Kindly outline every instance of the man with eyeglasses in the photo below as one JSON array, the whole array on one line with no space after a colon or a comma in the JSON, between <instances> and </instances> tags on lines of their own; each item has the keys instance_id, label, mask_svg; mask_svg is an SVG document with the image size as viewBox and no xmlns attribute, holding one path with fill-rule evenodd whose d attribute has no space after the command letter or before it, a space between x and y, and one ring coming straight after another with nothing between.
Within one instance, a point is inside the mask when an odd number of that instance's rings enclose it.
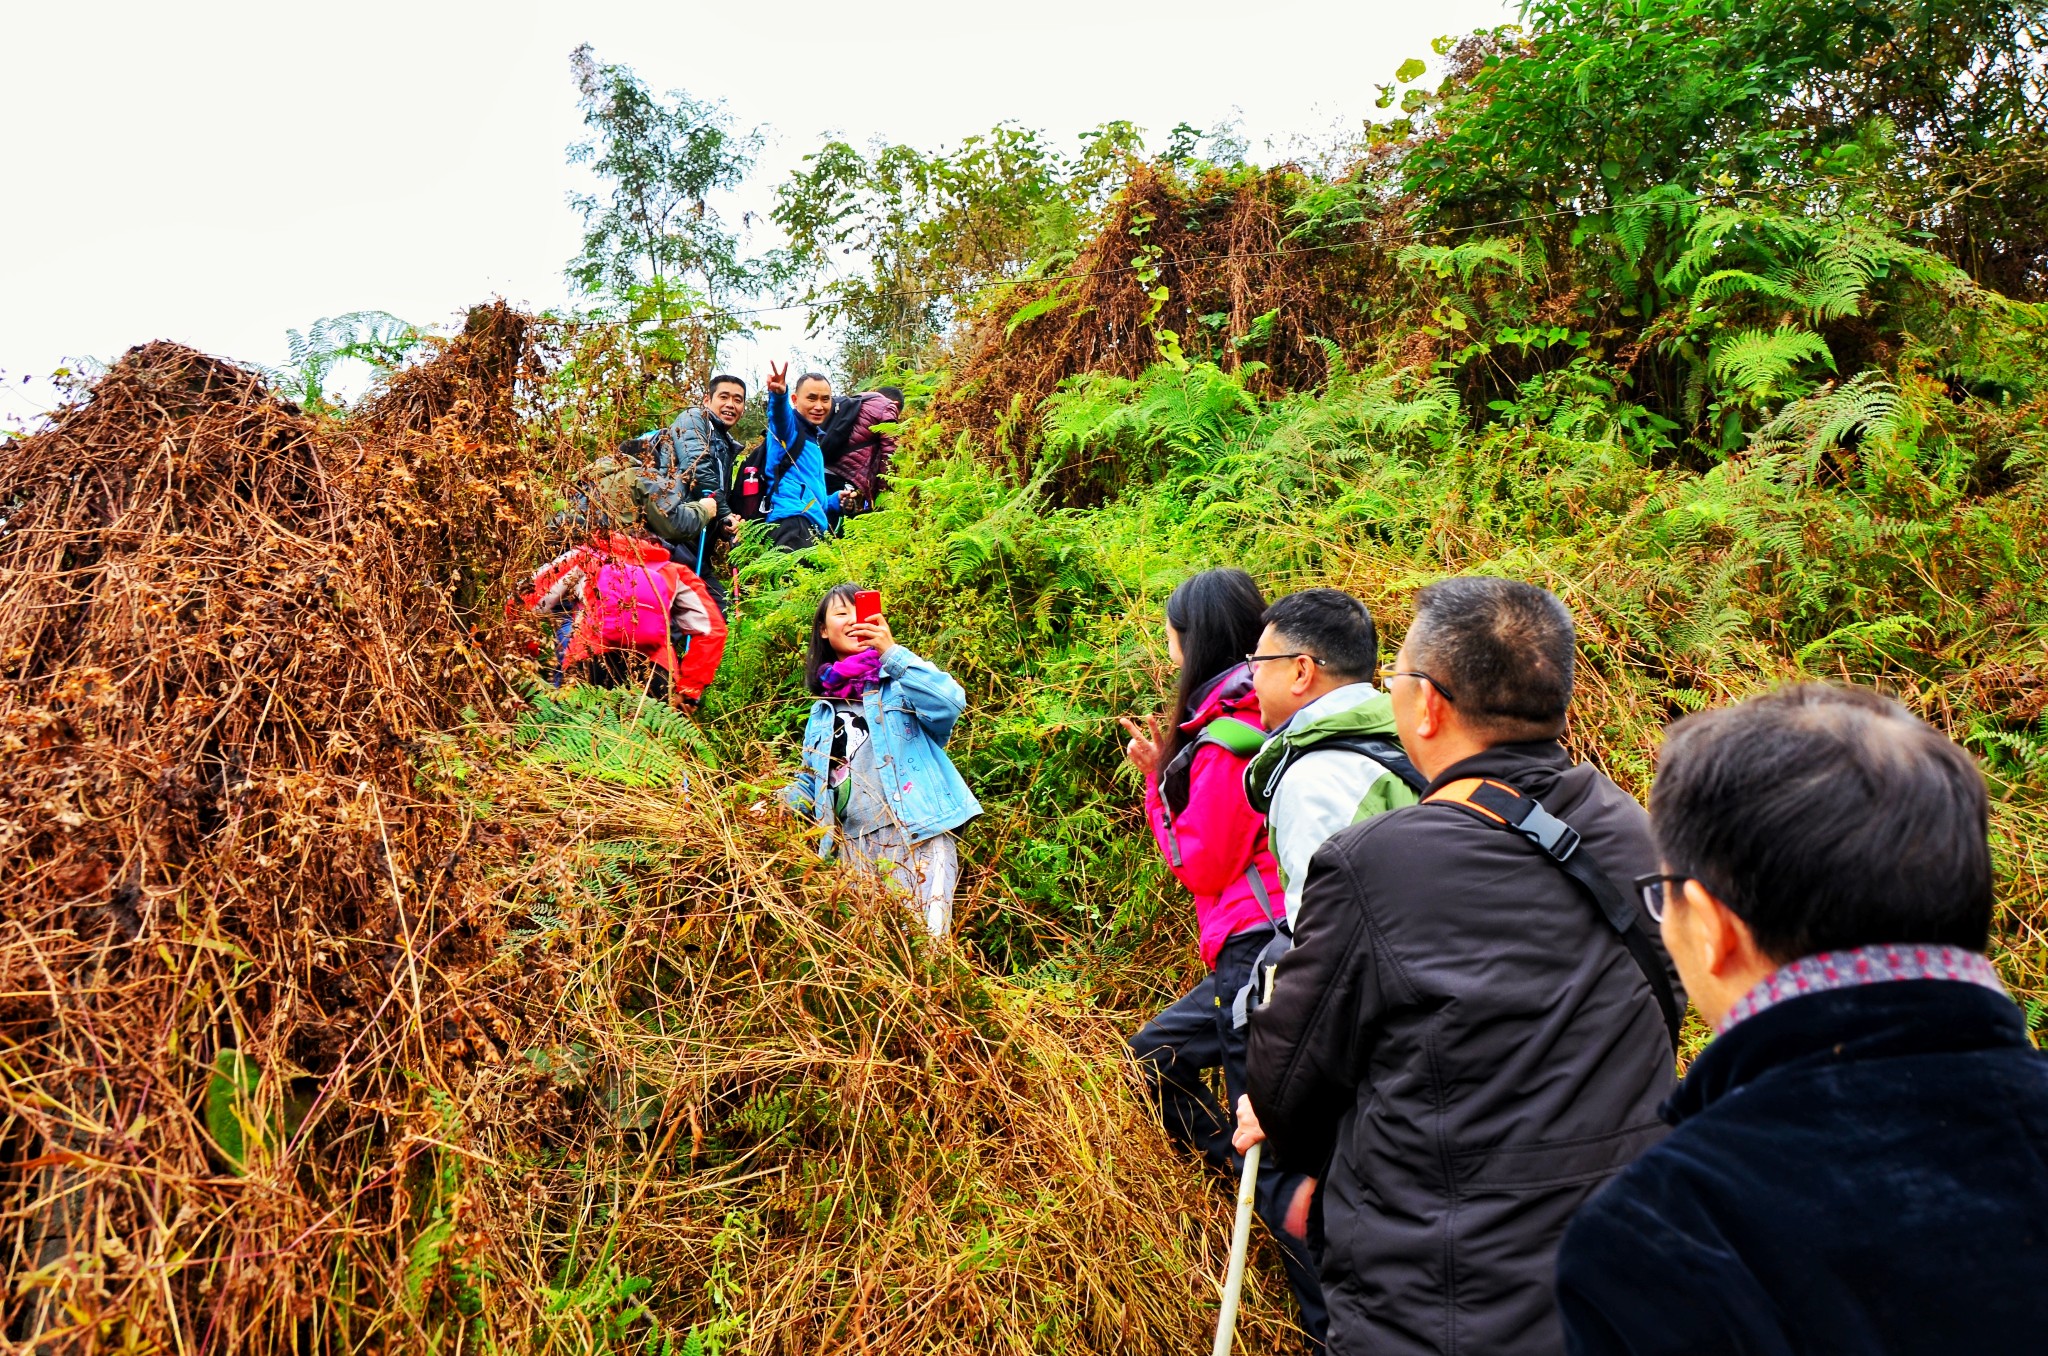
<instances>
[{"instance_id":1,"label":"man with eyeglasses","mask_svg":"<svg viewBox=\"0 0 2048 1356\"><path fill-rule=\"evenodd\" d=\"M1258 651L1248 657L1263 724L1272 733L1245 769L1246 792L1254 811L1268 816L1269 840L1281 873L1287 922L1297 917L1311 857L1333 834L1381 811L1417 802L1420 781L1400 747L1389 697L1371 682L1379 666L1376 630L1368 609L1355 597L1333 588L1314 588L1287 595L1266 608Z\"/></svg>"},{"instance_id":2,"label":"man with eyeglasses","mask_svg":"<svg viewBox=\"0 0 2048 1356\"><path fill-rule=\"evenodd\" d=\"M1700 1012L1717 1031L1666 1111L1676 1129L1579 1212L1560 1248L1557 1287L1569 1350L1594 1356L1800 1352L1979 1353L2041 1350L2048 1331L2048 1061L2030 1044L2027 1021L1985 956L1994 905L1985 784L1971 756L1895 702L1872 692L1806 684L1677 722L1666 739L1650 806L1663 865L1639 883Z\"/></svg>"},{"instance_id":3,"label":"man with eyeglasses","mask_svg":"<svg viewBox=\"0 0 2048 1356\"><path fill-rule=\"evenodd\" d=\"M1572 692L1575 642L1570 612L1548 591L1512 580L1469 578L1426 586L1387 686L1402 746L1429 782L1422 804L1391 810L1338 833L1312 858L1291 951L1277 963L1271 998L1249 1021L1248 1098L1240 1102L1239 1151L1265 1136L1282 1167L1321 1177L1322 1272L1333 1353L1562 1352L1551 1272L1568 1220L1589 1194L1663 1136L1657 1108L1675 1086L1672 1026L1658 992L1682 1006L1630 882L1658 864L1645 811L1593 766L1575 763L1560 743Z\"/></svg>"},{"instance_id":4,"label":"man with eyeglasses","mask_svg":"<svg viewBox=\"0 0 2048 1356\"><path fill-rule=\"evenodd\" d=\"M1330 836L1385 809L1416 803L1421 779L1400 748L1388 699L1371 681L1378 667L1377 633L1369 612L1359 600L1334 588L1313 588L1282 597L1266 609L1256 652L1246 656L1268 738L1245 768L1246 799L1267 821L1267 833L1285 891L1275 936L1253 962L1251 983L1237 996L1235 1020L1243 1027L1264 980L1289 944L1311 858ZM1314 1251L1310 1224L1318 1170L1303 1165L1266 1177L1259 1206L1262 1219L1278 1222L1313 1351L1322 1352L1325 1324L1311 1301L1317 1281L1304 1259Z\"/></svg>"}]
</instances>

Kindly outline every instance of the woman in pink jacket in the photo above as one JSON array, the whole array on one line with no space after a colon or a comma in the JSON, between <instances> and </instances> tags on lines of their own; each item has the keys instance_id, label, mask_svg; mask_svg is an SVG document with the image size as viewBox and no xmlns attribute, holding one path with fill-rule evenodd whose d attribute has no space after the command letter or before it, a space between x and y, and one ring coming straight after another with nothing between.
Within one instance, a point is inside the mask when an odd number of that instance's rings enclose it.
<instances>
[{"instance_id":1,"label":"woman in pink jacket","mask_svg":"<svg viewBox=\"0 0 2048 1356\"><path fill-rule=\"evenodd\" d=\"M1241 1169L1223 1107L1234 1106L1245 1085L1245 1032L1234 1017L1237 995L1250 982L1255 960L1285 916L1279 870L1267 843L1266 822L1249 804L1242 781L1245 765L1265 738L1246 656L1254 651L1263 626L1264 599L1254 579L1239 569L1213 569L1186 580L1170 596L1166 609L1168 651L1180 668L1171 718L1154 717L1148 730L1127 719L1127 757L1145 779L1147 819L1172 872L1194 896L1200 952L1209 974L1132 1037L1130 1044L1169 1135L1200 1155L1233 1185ZM1261 1166L1258 1204L1280 1247L1314 1350L1321 1351L1325 1309L1306 1242L1277 1228L1301 1178ZM1222 1068L1228 1098L1220 1105L1203 1080L1206 1069Z\"/></svg>"}]
</instances>

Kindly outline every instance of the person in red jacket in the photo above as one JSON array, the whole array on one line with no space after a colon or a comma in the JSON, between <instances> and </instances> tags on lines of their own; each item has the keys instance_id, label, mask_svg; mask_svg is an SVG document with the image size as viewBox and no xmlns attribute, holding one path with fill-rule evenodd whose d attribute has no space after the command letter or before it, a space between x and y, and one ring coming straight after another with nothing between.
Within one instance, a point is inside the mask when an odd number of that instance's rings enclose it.
<instances>
[{"instance_id":1,"label":"person in red jacket","mask_svg":"<svg viewBox=\"0 0 2048 1356\"><path fill-rule=\"evenodd\" d=\"M596 671L608 659L635 652L649 659L665 685L649 689L659 698L670 688L687 703L699 702L721 663L728 626L706 583L687 566L673 562L666 545L648 537L610 532L596 534L537 569L517 601L531 611L563 618L557 670L588 660ZM688 638L680 654L672 639L678 632ZM619 681L622 671L612 670L610 686Z\"/></svg>"},{"instance_id":2,"label":"person in red jacket","mask_svg":"<svg viewBox=\"0 0 2048 1356\"><path fill-rule=\"evenodd\" d=\"M1130 1045L1168 1134L1198 1154L1234 1185L1243 1162L1230 1145L1231 1124L1224 1111L1245 1089L1245 1031L1235 1020L1234 1003L1251 978L1255 961L1284 917L1283 889L1262 816L1251 808L1243 783L1246 764L1265 738L1246 656L1256 650L1266 603L1254 579L1239 569L1213 569L1192 577L1175 589L1166 606L1168 650L1181 669L1170 718L1154 717L1147 728L1127 718L1127 758L1145 779L1147 819L1174 875L1194 896L1200 952L1208 974L1131 1038ZM1321 1351L1325 1320L1321 1292L1306 1241L1279 1227L1302 1177L1261 1168L1258 1197L1260 1213L1279 1243L1313 1351ZM1205 1083L1205 1071L1221 1067L1229 1100L1220 1105Z\"/></svg>"}]
</instances>

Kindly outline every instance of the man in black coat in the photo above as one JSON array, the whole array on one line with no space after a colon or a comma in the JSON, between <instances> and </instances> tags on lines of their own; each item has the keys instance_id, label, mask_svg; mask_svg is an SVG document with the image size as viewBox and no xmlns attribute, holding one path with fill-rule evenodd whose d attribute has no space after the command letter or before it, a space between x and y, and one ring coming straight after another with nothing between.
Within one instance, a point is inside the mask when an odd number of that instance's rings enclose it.
<instances>
[{"instance_id":1,"label":"man in black coat","mask_svg":"<svg viewBox=\"0 0 2048 1356\"><path fill-rule=\"evenodd\" d=\"M1292 950L1276 969L1271 1000L1252 1017L1239 1147L1264 1134L1286 1168L1326 1177L1319 1201L1332 1353L1555 1353L1563 1347L1551 1288L1555 1249L1575 1208L1665 1133L1655 1111L1675 1085L1673 1043L1650 971L1680 1005L1628 882L1657 864L1643 808L1593 767L1574 764L1558 742L1572 694L1574 635L1569 611L1546 590L1504 579L1452 579L1423 588L1389 688L1404 749L1431 783L1423 804L1389 811L1337 834L1312 859ZM1500 807L1564 856L1601 869L1603 900L1487 803ZM1532 801L1579 836L1552 832ZM1625 942L1610 912L1635 934Z\"/></svg>"},{"instance_id":2,"label":"man in black coat","mask_svg":"<svg viewBox=\"0 0 2048 1356\"><path fill-rule=\"evenodd\" d=\"M1665 873L1643 885L1697 1006L1720 1033L1693 1063L1667 1114L1677 1129L1591 1201L1570 1227L1559 1257L1558 1290L1570 1351L1591 1354L1983 1353L2037 1351L2048 1345L2048 1065L1984 955L1993 903L1985 786L1969 755L1890 700L1867 692L1806 685L1679 722L1666 742L1651 808Z\"/></svg>"}]
</instances>

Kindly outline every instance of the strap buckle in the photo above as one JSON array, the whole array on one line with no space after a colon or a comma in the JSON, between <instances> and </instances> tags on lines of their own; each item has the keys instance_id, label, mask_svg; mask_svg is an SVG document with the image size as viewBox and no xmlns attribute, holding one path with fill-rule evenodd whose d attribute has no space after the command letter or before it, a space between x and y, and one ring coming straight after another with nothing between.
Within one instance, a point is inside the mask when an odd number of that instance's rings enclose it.
<instances>
[{"instance_id":1,"label":"strap buckle","mask_svg":"<svg viewBox=\"0 0 2048 1356\"><path fill-rule=\"evenodd\" d=\"M1529 810L1515 826L1520 832L1534 841L1552 858L1561 863L1569 860L1579 847L1582 838L1576 830L1543 808L1540 803L1528 799Z\"/></svg>"}]
</instances>

